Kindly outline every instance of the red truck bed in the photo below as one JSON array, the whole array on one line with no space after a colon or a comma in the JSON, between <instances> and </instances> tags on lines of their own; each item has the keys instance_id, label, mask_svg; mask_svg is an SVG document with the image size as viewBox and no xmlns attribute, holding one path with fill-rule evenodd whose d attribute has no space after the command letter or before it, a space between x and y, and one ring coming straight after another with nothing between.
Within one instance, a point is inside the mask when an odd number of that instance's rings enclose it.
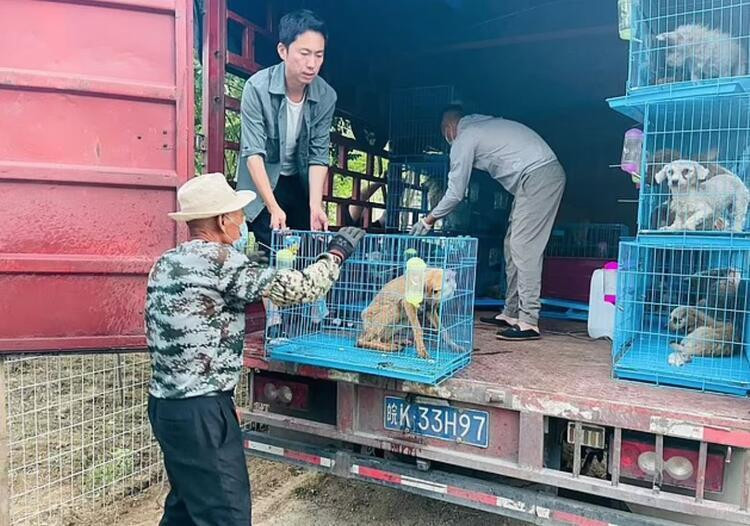
<instances>
[{"instance_id":1,"label":"red truck bed","mask_svg":"<svg viewBox=\"0 0 750 526\"><path fill-rule=\"evenodd\" d=\"M536 342L502 343L496 340L494 328L477 321L475 336L475 351L472 363L467 369L436 387L353 374L349 374L284 363L268 363L258 351L260 333L252 334L246 365L254 368L382 386L390 389L479 404L489 404L563 418L699 440L739 447L750 447L750 400L689 390L616 380L611 377L610 343L603 341L591 341L585 335L584 324L548 320L543 324L544 338Z\"/></svg>"}]
</instances>

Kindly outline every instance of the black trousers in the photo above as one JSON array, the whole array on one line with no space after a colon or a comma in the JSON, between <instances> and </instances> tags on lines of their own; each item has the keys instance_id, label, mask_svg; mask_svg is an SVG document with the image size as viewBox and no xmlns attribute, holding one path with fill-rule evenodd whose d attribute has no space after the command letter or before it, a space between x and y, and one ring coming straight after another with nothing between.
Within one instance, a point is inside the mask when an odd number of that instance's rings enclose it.
<instances>
[{"instance_id":1,"label":"black trousers","mask_svg":"<svg viewBox=\"0 0 750 526\"><path fill-rule=\"evenodd\" d=\"M273 192L278 204L286 214L286 224L290 229L303 230L310 230L310 210L308 192L304 187L300 177L296 175L285 176L281 175ZM270 227L271 215L266 207L260 213L249 225L249 230L254 233L256 241L266 246L271 246L272 231ZM262 246L260 248L268 253L268 249Z\"/></svg>"},{"instance_id":2,"label":"black trousers","mask_svg":"<svg viewBox=\"0 0 750 526\"><path fill-rule=\"evenodd\" d=\"M215 396L206 396L177 400L159 399L149 396L148 410L151 426L164 455L164 461L171 489L165 500L164 513L159 526L249 526L251 522L251 502L250 485L240 428L232 398L228 392Z\"/></svg>"}]
</instances>

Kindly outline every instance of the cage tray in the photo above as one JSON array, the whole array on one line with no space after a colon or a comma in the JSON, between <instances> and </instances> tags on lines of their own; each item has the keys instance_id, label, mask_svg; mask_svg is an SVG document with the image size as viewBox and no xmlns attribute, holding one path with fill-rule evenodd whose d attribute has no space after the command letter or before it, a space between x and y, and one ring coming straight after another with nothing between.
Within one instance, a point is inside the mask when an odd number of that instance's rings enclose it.
<instances>
[{"instance_id":1,"label":"cage tray","mask_svg":"<svg viewBox=\"0 0 750 526\"><path fill-rule=\"evenodd\" d=\"M735 78L718 80L714 79L696 82L683 82L675 84L654 85L641 87L633 90L626 96L606 99L612 109L639 122L643 122L643 118L646 104L672 101L680 99L689 99L712 96L719 96L737 94L750 94L750 77Z\"/></svg>"},{"instance_id":2,"label":"cage tray","mask_svg":"<svg viewBox=\"0 0 750 526\"><path fill-rule=\"evenodd\" d=\"M429 384L436 384L449 377L470 364L470 353L457 354L441 350L439 359L432 358L428 359L419 358L414 347L408 347L397 353L382 353L357 347L354 339L322 333L313 333L297 338L279 338L269 341L266 346L270 359L307 365L383 376Z\"/></svg>"},{"instance_id":3,"label":"cage tray","mask_svg":"<svg viewBox=\"0 0 750 526\"><path fill-rule=\"evenodd\" d=\"M652 335L645 335L634 340L631 347L639 350L626 352L615 364L613 370L616 378L641 381L663 385L675 386L747 397L750 393L750 362L742 355L720 358L705 358L695 357L692 362L680 367L675 367L668 364L668 358L671 352L668 344L678 338L665 336L657 338ZM731 362L731 367L726 366Z\"/></svg>"}]
</instances>

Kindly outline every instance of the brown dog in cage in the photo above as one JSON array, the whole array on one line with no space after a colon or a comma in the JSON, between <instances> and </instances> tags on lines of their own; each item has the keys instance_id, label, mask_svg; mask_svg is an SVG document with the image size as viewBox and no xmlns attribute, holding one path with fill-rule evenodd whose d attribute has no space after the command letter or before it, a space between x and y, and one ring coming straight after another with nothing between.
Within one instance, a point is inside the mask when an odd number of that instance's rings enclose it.
<instances>
[{"instance_id":1,"label":"brown dog in cage","mask_svg":"<svg viewBox=\"0 0 750 526\"><path fill-rule=\"evenodd\" d=\"M464 349L454 342L446 332L441 330L439 311L440 303L452 297L456 289L456 277L454 271L430 268L425 271L423 302L417 307L405 300L406 278L402 275L388 282L378 293L367 308L362 313L363 327L357 342L358 347L385 352L396 352L411 344L410 335L404 335L410 327L418 357L425 359L430 358L424 342L424 332L420 319L425 320L439 335L443 331L443 337L450 350L461 353Z\"/></svg>"},{"instance_id":2,"label":"brown dog in cage","mask_svg":"<svg viewBox=\"0 0 750 526\"><path fill-rule=\"evenodd\" d=\"M673 310L670 316L670 329L688 334L679 342L670 342L670 348L674 351L668 358L669 364L676 367L682 366L690 362L694 356L703 357L722 357L731 356L734 352L735 343L734 324L730 321L719 321L694 307L681 306Z\"/></svg>"},{"instance_id":3,"label":"brown dog in cage","mask_svg":"<svg viewBox=\"0 0 750 526\"><path fill-rule=\"evenodd\" d=\"M691 362L693 357L729 357L737 350L736 331L737 327L736 318L742 313L745 287L739 271L735 269L714 269L689 277L689 288L697 291L698 299L696 306L679 306L670 313L669 329L686 335L680 341L670 343L670 348L674 351L668 359L670 365L679 367ZM710 315L707 310L716 311L717 316Z\"/></svg>"}]
</instances>

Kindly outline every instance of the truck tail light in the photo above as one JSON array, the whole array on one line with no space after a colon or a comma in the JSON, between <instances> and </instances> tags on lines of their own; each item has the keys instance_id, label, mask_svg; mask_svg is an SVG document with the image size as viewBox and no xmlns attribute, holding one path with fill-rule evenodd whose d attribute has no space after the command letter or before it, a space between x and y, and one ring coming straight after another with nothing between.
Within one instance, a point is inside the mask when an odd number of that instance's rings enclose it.
<instances>
[{"instance_id":1,"label":"truck tail light","mask_svg":"<svg viewBox=\"0 0 750 526\"><path fill-rule=\"evenodd\" d=\"M298 410L307 410L309 406L309 386L303 383L284 380L285 379L270 378L259 376L254 377L254 386L253 391L254 397L254 401Z\"/></svg>"},{"instance_id":2,"label":"truck tail light","mask_svg":"<svg viewBox=\"0 0 750 526\"><path fill-rule=\"evenodd\" d=\"M697 485L697 477L699 453L697 445L694 449L679 447L668 447L664 446L663 483L668 486L690 489L695 489ZM628 439L622 441L621 460L621 476L627 478L647 481L652 479L656 471L657 461L654 443ZM723 453L709 452L706 465L705 486L706 491L717 493L723 489L725 459Z\"/></svg>"}]
</instances>

